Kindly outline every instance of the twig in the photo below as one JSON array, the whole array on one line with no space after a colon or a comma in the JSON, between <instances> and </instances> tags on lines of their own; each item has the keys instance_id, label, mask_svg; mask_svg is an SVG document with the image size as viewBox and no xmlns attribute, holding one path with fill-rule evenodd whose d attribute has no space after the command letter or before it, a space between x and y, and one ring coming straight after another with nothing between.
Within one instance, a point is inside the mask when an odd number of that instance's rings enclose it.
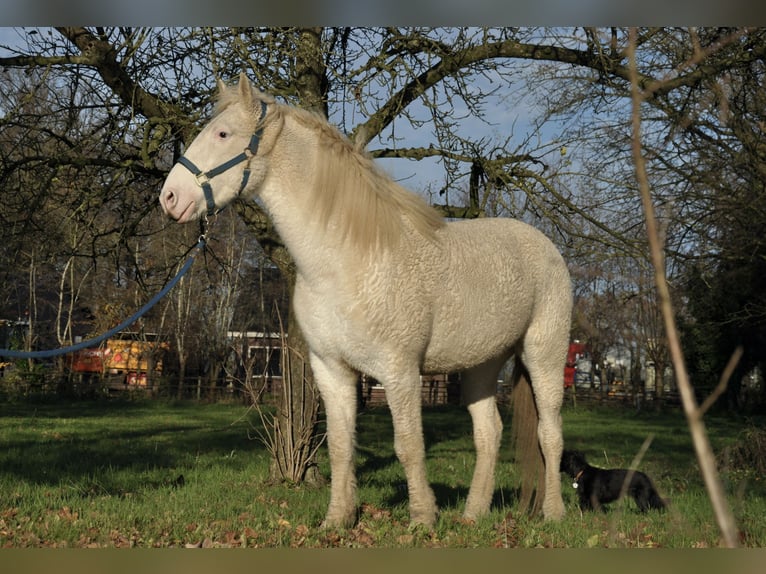
<instances>
[{"instance_id":1,"label":"twig","mask_svg":"<svg viewBox=\"0 0 766 574\"><path fill-rule=\"evenodd\" d=\"M715 464L715 460L686 369L685 361L676 324L667 280L662 247L660 243L658 227L654 211L641 144L641 117L640 108L645 96L640 92L635 49L636 45L636 28L631 28L629 34L628 58L631 84L632 118L632 153L645 217L651 257L655 272L656 287L670 352L684 411L686 415L699 464L722 536L722 542L727 547L733 548L738 546L737 528L722 487Z\"/></svg>"},{"instance_id":2,"label":"twig","mask_svg":"<svg viewBox=\"0 0 766 574\"><path fill-rule=\"evenodd\" d=\"M639 467L640 463L652 442L654 438L654 434L650 434L644 441L639 450L634 457L630 465L623 484L621 488L620 497L621 498L625 496L635 473Z\"/></svg>"},{"instance_id":3,"label":"twig","mask_svg":"<svg viewBox=\"0 0 766 574\"><path fill-rule=\"evenodd\" d=\"M650 434L644 441L631 462L620 490L619 499L623 499L627 493L636 471L637 471L641 461L648 450L654 438L654 434ZM616 539L617 529L617 523L618 517L616 514L610 523L611 538L613 542Z\"/></svg>"},{"instance_id":4,"label":"twig","mask_svg":"<svg viewBox=\"0 0 766 574\"><path fill-rule=\"evenodd\" d=\"M743 346L738 346L733 353L728 362L721 376L719 383L698 409L697 414L700 418L704 415L726 389L729 381L743 353Z\"/></svg>"}]
</instances>

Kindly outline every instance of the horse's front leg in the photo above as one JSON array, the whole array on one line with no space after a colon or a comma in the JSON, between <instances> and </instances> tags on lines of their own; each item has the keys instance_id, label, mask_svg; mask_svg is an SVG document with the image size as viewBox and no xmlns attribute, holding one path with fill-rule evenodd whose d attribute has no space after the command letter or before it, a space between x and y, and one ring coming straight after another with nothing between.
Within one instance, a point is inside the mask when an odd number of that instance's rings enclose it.
<instances>
[{"instance_id":1,"label":"horse's front leg","mask_svg":"<svg viewBox=\"0 0 766 574\"><path fill-rule=\"evenodd\" d=\"M356 519L356 482L354 466L354 450L357 401L356 390L357 374L342 363L334 360L325 360L312 353L311 364L315 380L325 407L327 426L327 439L331 470L331 490L330 501L323 527L347 527L353 525Z\"/></svg>"},{"instance_id":2,"label":"horse's front leg","mask_svg":"<svg viewBox=\"0 0 766 574\"><path fill-rule=\"evenodd\" d=\"M422 422L421 401L421 386L419 373L417 369L401 376L383 381L386 393L386 397L392 416L394 431L394 445L397 456L403 466L408 484L410 519L413 524L431 525L435 522L437 511L435 497L427 480L425 462L425 451Z\"/></svg>"}]
</instances>

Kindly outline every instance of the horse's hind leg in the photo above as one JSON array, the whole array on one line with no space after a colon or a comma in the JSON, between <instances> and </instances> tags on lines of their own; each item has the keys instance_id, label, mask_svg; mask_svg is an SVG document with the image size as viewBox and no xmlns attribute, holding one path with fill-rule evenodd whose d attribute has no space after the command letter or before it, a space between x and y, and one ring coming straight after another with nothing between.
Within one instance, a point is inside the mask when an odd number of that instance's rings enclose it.
<instances>
[{"instance_id":1,"label":"horse's hind leg","mask_svg":"<svg viewBox=\"0 0 766 574\"><path fill-rule=\"evenodd\" d=\"M466 404L473 421L473 432L476 451L476 464L463 516L467 519L472 520L488 513L495 485L495 469L499 448L501 442L503 425L497 407L495 398L498 373L504 361L497 360L475 367L464 372L461 377L461 392L463 403Z\"/></svg>"},{"instance_id":2,"label":"horse's hind leg","mask_svg":"<svg viewBox=\"0 0 766 574\"><path fill-rule=\"evenodd\" d=\"M418 370L416 369L397 377L393 371L383 381L387 400L392 416L394 431L394 446L396 454L404 469L408 485L410 518L412 523L417 524L431 525L435 522L437 510L434 494L427 480L425 464L425 449L422 423L421 400L421 384Z\"/></svg>"},{"instance_id":3,"label":"horse's hind leg","mask_svg":"<svg viewBox=\"0 0 766 574\"><path fill-rule=\"evenodd\" d=\"M560 519L564 514L565 510L561 493L560 463L563 447L562 421L560 413L564 392L563 377L567 343L566 338L558 337L563 341L550 341L556 337L548 336L546 345L532 342L543 340L528 337L525 341L522 360L529 373L538 414L538 438L545 465L545 480L543 506L543 514L546 519Z\"/></svg>"},{"instance_id":4,"label":"horse's hind leg","mask_svg":"<svg viewBox=\"0 0 766 574\"><path fill-rule=\"evenodd\" d=\"M327 527L342 526L350 526L356 521L356 481L354 467L354 449L357 400L356 391L356 373L336 361L324 361L312 353L311 364L314 377L325 407L327 424L327 439L331 470L331 489L330 502L323 525Z\"/></svg>"}]
</instances>

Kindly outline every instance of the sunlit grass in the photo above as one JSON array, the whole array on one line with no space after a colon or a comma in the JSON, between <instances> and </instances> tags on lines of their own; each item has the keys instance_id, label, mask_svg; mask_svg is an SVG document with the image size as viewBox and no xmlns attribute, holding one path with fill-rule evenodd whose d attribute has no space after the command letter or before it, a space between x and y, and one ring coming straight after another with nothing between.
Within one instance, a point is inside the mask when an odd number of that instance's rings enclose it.
<instances>
[{"instance_id":1,"label":"sunlit grass","mask_svg":"<svg viewBox=\"0 0 766 574\"><path fill-rule=\"evenodd\" d=\"M659 414L604 409L566 408L563 412L566 445L586 452L594 465L628 466L648 436L653 439L640 464L672 504L667 512L639 514L630 499L613 505L607 513L579 513L573 488L563 479L567 515L559 524L523 516L516 511L517 472L506 440L498 461L497 483L491 514L472 524L460 518L471 479L474 457L470 419L464 409L453 407L427 409L424 414L428 472L441 510L434 528L413 528L409 525L406 484L402 469L394 455L390 416L385 408L362 411L359 419L358 448L359 521L352 529L319 529L329 496L328 485L290 485L269 483L269 455L252 430L258 419L240 404L215 404L101 401L97 402L38 404L3 404L0 408L0 546L177 546L322 547L333 546L370 547L693 547L717 545L718 533L699 473L683 418L678 411ZM763 479L744 469L731 469L722 475L746 546L761 546L766 540L766 508ZM707 424L716 449L739 439L743 423L713 416ZM321 474L329 477L329 465L324 447L318 459Z\"/></svg>"}]
</instances>

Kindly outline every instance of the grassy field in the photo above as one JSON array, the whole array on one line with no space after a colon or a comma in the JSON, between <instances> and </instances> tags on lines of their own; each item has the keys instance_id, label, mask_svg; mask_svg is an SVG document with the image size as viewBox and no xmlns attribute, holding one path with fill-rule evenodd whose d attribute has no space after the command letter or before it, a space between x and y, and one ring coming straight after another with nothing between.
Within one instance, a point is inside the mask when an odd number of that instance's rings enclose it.
<instances>
[{"instance_id":1,"label":"grassy field","mask_svg":"<svg viewBox=\"0 0 766 574\"><path fill-rule=\"evenodd\" d=\"M473 454L469 417L463 408L444 407L424 411L429 475L442 512L434 529L408 526L405 480L393 452L390 419L386 408L363 411L359 420L358 470L360 518L354 529L318 529L327 503L328 486L268 484L269 456L255 434L256 415L240 405L123 401L60 403L5 403L0 406L0 547L486 547L716 547L718 532L694 457L683 417L678 410L662 414L569 407L563 411L566 446L585 451L594 465L627 467L648 436L653 440L639 467L652 476L662 495L673 502L668 512L639 514L631 500L615 504L606 514L579 513L569 479L563 480L567 517L557 524L517 514L515 497L516 475L506 441L501 453L492 514L472 525L460 518L471 477ZM756 461L741 447L722 474L745 546L762 547L766 541L766 489ZM715 450L753 445L763 421L710 417L707 424ZM320 471L328 477L329 468L324 447L320 456Z\"/></svg>"}]
</instances>

